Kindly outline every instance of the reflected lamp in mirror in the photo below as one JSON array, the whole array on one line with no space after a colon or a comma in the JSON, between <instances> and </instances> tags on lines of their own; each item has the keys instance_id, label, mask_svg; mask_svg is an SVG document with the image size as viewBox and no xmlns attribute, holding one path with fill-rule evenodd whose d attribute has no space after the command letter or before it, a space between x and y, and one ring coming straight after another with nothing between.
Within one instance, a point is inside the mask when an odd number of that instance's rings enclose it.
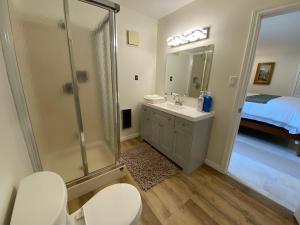
<instances>
[{"instance_id":1,"label":"reflected lamp in mirror","mask_svg":"<svg viewBox=\"0 0 300 225\"><path fill-rule=\"evenodd\" d=\"M198 41L208 39L209 37L209 31L210 31L209 27L204 27L206 28L200 28L185 32L185 33L172 36L167 39L167 42L169 46L174 47Z\"/></svg>"},{"instance_id":2,"label":"reflected lamp in mirror","mask_svg":"<svg viewBox=\"0 0 300 225\"><path fill-rule=\"evenodd\" d=\"M168 54L167 59L165 77L165 93L169 95L173 93L177 93L181 95L184 95L195 98L199 97L201 91L207 91L209 83L212 62L213 56L214 45L210 45L208 46L204 46L192 49L190 49Z\"/></svg>"}]
</instances>

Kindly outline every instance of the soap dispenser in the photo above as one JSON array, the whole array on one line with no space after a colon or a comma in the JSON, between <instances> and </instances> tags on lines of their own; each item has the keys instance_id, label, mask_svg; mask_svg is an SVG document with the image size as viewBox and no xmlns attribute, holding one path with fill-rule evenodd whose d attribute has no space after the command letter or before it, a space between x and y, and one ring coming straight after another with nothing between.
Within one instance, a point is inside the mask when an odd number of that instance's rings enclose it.
<instances>
[{"instance_id":1,"label":"soap dispenser","mask_svg":"<svg viewBox=\"0 0 300 225\"><path fill-rule=\"evenodd\" d=\"M201 91L200 94L199 98L198 96L198 102L197 109L200 113L201 112L203 111L204 97L205 92L203 91Z\"/></svg>"},{"instance_id":2,"label":"soap dispenser","mask_svg":"<svg viewBox=\"0 0 300 225\"><path fill-rule=\"evenodd\" d=\"M206 112L210 112L212 108L212 106L213 100L210 92L207 92L204 97L203 111Z\"/></svg>"}]
</instances>

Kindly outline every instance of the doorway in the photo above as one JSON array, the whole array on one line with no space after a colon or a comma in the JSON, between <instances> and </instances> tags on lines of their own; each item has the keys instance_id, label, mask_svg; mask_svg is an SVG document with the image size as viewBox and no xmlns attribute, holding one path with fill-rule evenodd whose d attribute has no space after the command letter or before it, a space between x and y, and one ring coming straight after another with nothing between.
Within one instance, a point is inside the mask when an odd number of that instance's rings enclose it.
<instances>
[{"instance_id":1,"label":"doorway","mask_svg":"<svg viewBox=\"0 0 300 225\"><path fill-rule=\"evenodd\" d=\"M240 92L243 97L237 99L236 106L241 109L236 119L235 134L232 145L232 151L228 160L227 170L229 175L294 212L300 201L300 178L299 174L300 166L299 150L300 130L300 123L295 122L300 114L300 98L294 95L294 83L298 73L298 66L300 62L300 33L293 22L300 20L300 11L299 4L295 5L256 13L254 17L247 53L244 68L245 76L241 81Z\"/></svg>"}]
</instances>

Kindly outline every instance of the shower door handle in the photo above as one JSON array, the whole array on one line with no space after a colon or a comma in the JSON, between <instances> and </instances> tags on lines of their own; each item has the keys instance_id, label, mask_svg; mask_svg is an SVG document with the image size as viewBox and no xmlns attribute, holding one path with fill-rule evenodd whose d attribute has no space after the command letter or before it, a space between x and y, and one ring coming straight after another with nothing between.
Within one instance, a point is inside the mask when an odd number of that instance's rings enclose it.
<instances>
[{"instance_id":1,"label":"shower door handle","mask_svg":"<svg viewBox=\"0 0 300 225\"><path fill-rule=\"evenodd\" d=\"M86 150L84 143L85 143L85 139L84 132L80 132L80 136L81 148L81 153L83 165L84 173L86 175L88 175L88 164Z\"/></svg>"},{"instance_id":2,"label":"shower door handle","mask_svg":"<svg viewBox=\"0 0 300 225\"><path fill-rule=\"evenodd\" d=\"M83 132L80 132L80 141L83 143L85 143L85 137Z\"/></svg>"}]
</instances>

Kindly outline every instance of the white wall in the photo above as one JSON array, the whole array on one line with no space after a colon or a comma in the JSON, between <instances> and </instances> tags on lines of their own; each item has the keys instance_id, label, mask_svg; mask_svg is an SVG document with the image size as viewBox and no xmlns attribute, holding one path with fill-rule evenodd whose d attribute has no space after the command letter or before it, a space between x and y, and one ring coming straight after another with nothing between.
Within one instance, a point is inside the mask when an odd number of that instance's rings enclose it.
<instances>
[{"instance_id":1,"label":"white wall","mask_svg":"<svg viewBox=\"0 0 300 225\"><path fill-rule=\"evenodd\" d=\"M209 88L213 95L214 99L214 109L216 113L213 125L207 158L213 165L220 166L225 149L233 106L234 100L236 93L236 87L229 87L228 83L230 76L236 76L240 74L248 33L252 10L257 9L268 8L298 1L296 0L231 0L229 3L228 0L214 0L208 1L202 0L198 0L159 20L158 29L157 66L157 92L164 93L164 74L166 62L166 56L169 52L211 44L215 44L215 48L210 81ZM167 46L166 39L170 36L178 34L194 28L204 26L210 26L212 31L208 40L171 49Z\"/></svg>"},{"instance_id":2,"label":"white wall","mask_svg":"<svg viewBox=\"0 0 300 225\"><path fill-rule=\"evenodd\" d=\"M298 68L300 64L300 54L298 55L283 55L261 56L256 56L249 85L248 92L255 93L270 94L274 95L289 96L292 94L293 86L295 82L296 77ZM258 85L253 84L255 77L256 72L258 63L262 62L276 62L270 85Z\"/></svg>"},{"instance_id":3,"label":"white wall","mask_svg":"<svg viewBox=\"0 0 300 225\"><path fill-rule=\"evenodd\" d=\"M15 194L15 189L21 178L28 175L33 172L32 169L24 139L20 128L15 107L9 85L4 62L1 43L0 44L0 119L0 156L0 179L1 177L0 186L0 224L7 225L9 222L10 217Z\"/></svg>"},{"instance_id":4,"label":"white wall","mask_svg":"<svg viewBox=\"0 0 300 225\"><path fill-rule=\"evenodd\" d=\"M157 21L149 17L143 15L133 10L121 6L121 10L117 15L118 41L118 68L120 109L132 108L132 128L124 130L121 129L121 139L138 134L139 130L139 114L141 102L143 101L143 96L147 94L153 94L155 91L156 67L156 51L157 29ZM138 32L140 39L140 45L137 47L127 45L126 36L126 30L133 30ZM135 74L139 75L139 80L135 82L134 77Z\"/></svg>"}]
</instances>

